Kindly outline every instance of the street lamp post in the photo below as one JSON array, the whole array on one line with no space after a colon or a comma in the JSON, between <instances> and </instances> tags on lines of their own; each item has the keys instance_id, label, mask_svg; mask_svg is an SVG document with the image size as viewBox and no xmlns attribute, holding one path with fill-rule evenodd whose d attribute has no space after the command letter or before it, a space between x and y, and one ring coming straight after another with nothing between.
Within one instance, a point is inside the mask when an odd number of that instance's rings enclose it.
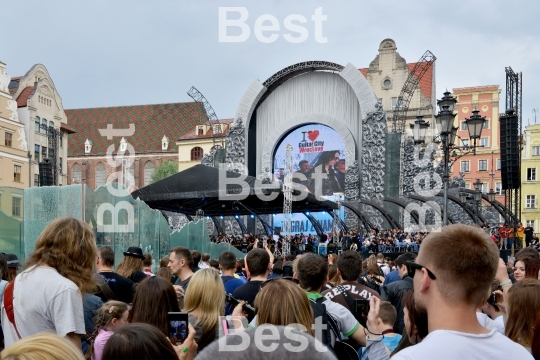
<instances>
[{"instance_id":1,"label":"street lamp post","mask_svg":"<svg viewBox=\"0 0 540 360\"><path fill-rule=\"evenodd\" d=\"M453 126L455 117L454 111L457 100L451 96L450 92L446 91L441 99L437 101L439 108L439 113L435 116L437 128L439 133L438 136L441 140L444 157L443 162L444 201L443 218L443 225L448 225L448 186L450 178L450 166L452 162L450 156L455 157L454 162L460 157L469 153L470 151L462 154L458 156L455 152L451 155L451 151L455 148L455 144L458 128ZM478 115L479 111L474 109L473 114L470 118L465 120L469 134L469 138L473 141L472 152L476 155L476 141L480 138L485 118ZM420 115L415 122L410 125L413 133L414 143L419 144L424 143L427 130L429 127L429 123L425 122Z\"/></svg>"},{"instance_id":2,"label":"street lamp post","mask_svg":"<svg viewBox=\"0 0 540 360\"><path fill-rule=\"evenodd\" d=\"M482 189L483 183L478 178L474 184L475 191L474 196L476 211L476 224L480 223L479 222L479 204L481 204L482 196Z\"/></svg>"}]
</instances>

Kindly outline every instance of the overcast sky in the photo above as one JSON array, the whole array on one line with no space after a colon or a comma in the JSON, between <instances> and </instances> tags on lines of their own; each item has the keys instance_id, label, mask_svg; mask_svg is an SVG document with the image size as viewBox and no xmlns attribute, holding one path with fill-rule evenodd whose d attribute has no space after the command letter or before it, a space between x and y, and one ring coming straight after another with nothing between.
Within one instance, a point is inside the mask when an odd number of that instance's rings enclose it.
<instances>
[{"instance_id":1,"label":"overcast sky","mask_svg":"<svg viewBox=\"0 0 540 360\"><path fill-rule=\"evenodd\" d=\"M38 62L47 67L62 98L65 109L191 101L186 93L192 85L196 87L208 98L219 118L233 117L240 99L251 82L256 79L265 80L272 74L289 65L306 60L326 60L345 65L350 62L357 67L367 67L377 54L379 43L387 37L395 40L400 54L409 62L416 62L427 49L437 56L436 67L437 98L441 97L446 88L500 84L504 100L505 65L523 73L523 121L534 123L533 109L540 107L540 0L497 0L437 1L430 0L304 1L278 0L274 1L104 0L83 1L63 0L3 1L2 8L2 37L0 43L0 61L6 63L10 76L22 75ZM251 35L246 41L238 43L219 42L219 7L244 7L250 15L245 22L251 29ZM257 18L266 13L278 18L281 29L279 38L274 43L262 43L254 35L254 25ZM309 21L303 25L309 34L303 43L289 43L282 35L291 32L283 28L285 17L294 14L303 15ZM326 44L317 42L314 23L310 18L320 6L327 19L322 25L322 34L327 40ZM229 29L228 35L239 35L239 29ZM238 18L239 14L231 14L229 18Z\"/></svg>"}]
</instances>

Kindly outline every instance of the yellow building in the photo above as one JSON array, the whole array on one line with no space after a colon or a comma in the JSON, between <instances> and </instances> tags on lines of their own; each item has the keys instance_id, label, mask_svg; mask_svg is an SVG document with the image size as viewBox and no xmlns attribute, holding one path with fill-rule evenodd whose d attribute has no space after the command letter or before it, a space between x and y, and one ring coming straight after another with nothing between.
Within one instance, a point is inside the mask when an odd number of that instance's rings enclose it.
<instances>
[{"instance_id":1,"label":"yellow building","mask_svg":"<svg viewBox=\"0 0 540 360\"><path fill-rule=\"evenodd\" d=\"M538 198L540 194L540 184L539 180L540 162L540 124L525 126L524 139L524 143L522 152L521 175L521 219L524 225L533 227L536 233L540 231L540 210L538 204Z\"/></svg>"},{"instance_id":2,"label":"yellow building","mask_svg":"<svg viewBox=\"0 0 540 360\"><path fill-rule=\"evenodd\" d=\"M23 213L23 190L29 186L29 164L28 149L25 132L24 125L19 119L17 109L17 103L10 94L9 89L10 77L6 71L6 65L0 61L0 209L7 215L22 219Z\"/></svg>"},{"instance_id":3,"label":"yellow building","mask_svg":"<svg viewBox=\"0 0 540 360\"><path fill-rule=\"evenodd\" d=\"M233 120L234 119L225 119L218 122L213 121L211 124L208 120L205 124L195 126L193 130L179 138L176 143L178 150L178 157L179 171L185 170L195 165L200 164L203 157L211 152L214 146L225 146L225 137Z\"/></svg>"}]
</instances>

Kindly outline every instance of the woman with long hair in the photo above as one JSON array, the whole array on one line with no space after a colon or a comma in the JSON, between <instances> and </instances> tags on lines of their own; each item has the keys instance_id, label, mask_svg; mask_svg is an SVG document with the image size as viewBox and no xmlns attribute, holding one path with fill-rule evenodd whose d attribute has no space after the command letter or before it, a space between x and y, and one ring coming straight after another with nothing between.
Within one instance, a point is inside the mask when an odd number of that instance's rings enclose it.
<instances>
[{"instance_id":1,"label":"woman with long hair","mask_svg":"<svg viewBox=\"0 0 540 360\"><path fill-rule=\"evenodd\" d=\"M152 325L161 330L163 334L168 335L167 316L168 312L180 312L180 308L178 302L176 293L171 283L162 277L154 276L144 280L138 285L133 302L128 318L129 323L144 323Z\"/></svg>"},{"instance_id":2,"label":"woman with long hair","mask_svg":"<svg viewBox=\"0 0 540 360\"><path fill-rule=\"evenodd\" d=\"M63 337L68 337L77 347L81 348L81 335L85 334L83 303L83 293L93 293L97 287L93 279L93 268L96 257L96 249L94 233L86 223L74 218L66 217L54 220L45 228L37 240L35 246L35 250L27 261L27 268L15 278L13 288L8 285L4 294L4 302L12 300L18 333L23 338L45 331L54 332ZM9 320L6 312L2 310L2 324L7 347L19 339L17 332ZM12 299L6 299L8 292L12 288Z\"/></svg>"},{"instance_id":3,"label":"woman with long hair","mask_svg":"<svg viewBox=\"0 0 540 360\"><path fill-rule=\"evenodd\" d=\"M531 348L537 317L540 311L540 280L526 278L517 282L511 286L506 297L505 302L507 317L505 329L506 336L513 341L518 343L530 350Z\"/></svg>"},{"instance_id":4,"label":"woman with long hair","mask_svg":"<svg viewBox=\"0 0 540 360\"><path fill-rule=\"evenodd\" d=\"M137 247L129 247L125 253L124 251L124 256L119 264L116 269L116 273L131 280L135 283L139 283L144 280L148 276L143 272L144 264L144 256L141 248Z\"/></svg>"},{"instance_id":5,"label":"woman with long hair","mask_svg":"<svg viewBox=\"0 0 540 360\"><path fill-rule=\"evenodd\" d=\"M91 335L90 338L93 343L86 355L87 358L91 357L92 360L101 360L105 344L115 331L128 324L128 317L129 313L127 304L122 302L113 300L106 303L97 310L94 319L94 331Z\"/></svg>"},{"instance_id":6,"label":"woman with long hair","mask_svg":"<svg viewBox=\"0 0 540 360\"><path fill-rule=\"evenodd\" d=\"M321 165L321 172L327 175L326 179L323 179L322 184L322 195L333 195L333 193L343 191L340 186L335 173L334 165L339 158L339 151L335 150L330 151L323 151L320 156L315 166L315 169ZM309 190L315 194L316 192L314 178L310 182Z\"/></svg>"},{"instance_id":7,"label":"woman with long hair","mask_svg":"<svg viewBox=\"0 0 540 360\"><path fill-rule=\"evenodd\" d=\"M518 282L526 278L538 279L540 268L540 263L536 260L532 258L528 257L522 257L516 259L514 266L514 277Z\"/></svg>"},{"instance_id":8,"label":"woman with long hair","mask_svg":"<svg viewBox=\"0 0 540 360\"><path fill-rule=\"evenodd\" d=\"M208 268L197 271L191 278L188 290L185 295L183 311L189 312L189 321L196 330L195 340L197 341L199 351L218 338L219 324L220 316L224 316L225 312L225 289L223 283L217 271L213 269Z\"/></svg>"},{"instance_id":9,"label":"woman with long hair","mask_svg":"<svg viewBox=\"0 0 540 360\"><path fill-rule=\"evenodd\" d=\"M312 327L313 321L313 311L306 293L294 282L286 279L272 279L261 285L261 289L255 299L254 304L257 311L257 316L256 321L258 325L266 324L279 325L283 326L292 325L296 327L300 330L314 336ZM279 294L279 301L276 301L276 294Z\"/></svg>"}]
</instances>

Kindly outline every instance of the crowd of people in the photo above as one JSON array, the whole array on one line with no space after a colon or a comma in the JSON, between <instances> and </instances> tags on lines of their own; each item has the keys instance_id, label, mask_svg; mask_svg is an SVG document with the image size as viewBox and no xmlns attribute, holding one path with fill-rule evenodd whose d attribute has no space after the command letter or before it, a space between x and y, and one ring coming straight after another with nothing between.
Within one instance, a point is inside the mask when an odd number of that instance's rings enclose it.
<instances>
[{"instance_id":1,"label":"crowd of people","mask_svg":"<svg viewBox=\"0 0 540 360\"><path fill-rule=\"evenodd\" d=\"M116 267L114 250L107 246L96 248L94 233L86 223L73 218L60 218L50 223L40 236L22 271L9 272L8 256L0 253L1 290L3 294L1 317L4 347L0 359L93 359L98 360L121 359L287 359L413 359L540 359L540 256L531 243L516 253L514 263L505 263L499 256L499 249L488 232L478 227L455 225L445 226L438 232L412 234L421 243L417 252L403 252L392 263L378 247L365 259L355 249L325 256L309 252L277 257L267 241L257 239L240 260L233 252L225 251L216 259L192 249L173 247L166 258L154 259L137 247L128 247ZM400 232L394 230L367 234L364 241L400 237ZM152 272L153 262L159 262L159 271Z\"/></svg>"}]
</instances>

